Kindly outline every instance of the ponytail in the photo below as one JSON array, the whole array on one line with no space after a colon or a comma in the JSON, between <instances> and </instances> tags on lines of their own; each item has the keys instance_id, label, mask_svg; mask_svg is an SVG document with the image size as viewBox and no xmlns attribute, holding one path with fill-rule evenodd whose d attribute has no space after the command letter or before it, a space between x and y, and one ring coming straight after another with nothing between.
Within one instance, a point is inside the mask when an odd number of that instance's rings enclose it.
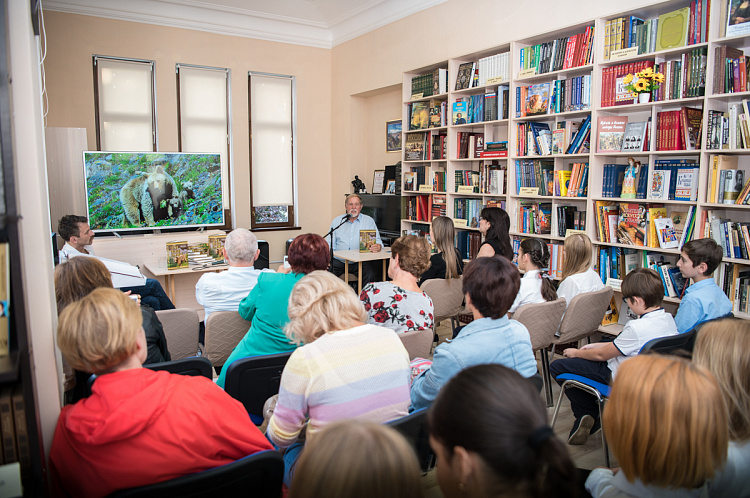
<instances>
[{"instance_id":1,"label":"ponytail","mask_svg":"<svg viewBox=\"0 0 750 498\"><path fill-rule=\"evenodd\" d=\"M535 478L533 489L530 495L537 498L550 497L561 498L565 497L576 496L576 490L577 472L570 458L566 445L552 433L538 444L536 448ZM540 429L552 429L548 426L538 429L532 436L531 440Z\"/></svg>"},{"instance_id":2,"label":"ponytail","mask_svg":"<svg viewBox=\"0 0 750 498\"><path fill-rule=\"evenodd\" d=\"M521 241L521 248L524 254L528 254L532 265L541 270L539 276L542 280L541 293L545 301L553 301L557 299L557 295L556 290L548 271L550 257L549 250L546 244L539 239L528 238Z\"/></svg>"}]
</instances>

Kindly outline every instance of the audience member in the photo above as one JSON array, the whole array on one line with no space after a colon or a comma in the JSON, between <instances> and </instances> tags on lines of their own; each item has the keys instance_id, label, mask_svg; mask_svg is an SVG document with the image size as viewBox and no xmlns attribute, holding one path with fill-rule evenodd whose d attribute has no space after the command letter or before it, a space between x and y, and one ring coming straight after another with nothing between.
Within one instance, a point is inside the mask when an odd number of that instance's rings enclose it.
<instances>
[{"instance_id":1,"label":"audience member","mask_svg":"<svg viewBox=\"0 0 750 498\"><path fill-rule=\"evenodd\" d=\"M284 456L286 465L285 482L289 486L297 458L305 443L297 440L306 427L306 440L312 441L320 429L337 420L356 418L381 423L407 415L409 403L409 356L399 338L392 330L364 323L367 317L362 305L346 283L328 272L316 271L301 279L290 295L288 312L290 320L285 329L289 337L296 343L305 343L292 353L283 371L277 404L268 425L267 434L272 442L280 448L286 448Z\"/></svg>"},{"instance_id":2,"label":"audience member","mask_svg":"<svg viewBox=\"0 0 750 498\"><path fill-rule=\"evenodd\" d=\"M518 269L507 259L500 256L477 258L468 263L464 272L462 285L467 309L472 312L474 320L463 328L456 338L435 348L432 366L414 379L411 390L412 408L418 409L430 406L442 387L461 370L477 364L496 363L515 369L524 377L531 377L537 373L536 361L532 350L529 333L524 325L507 317L507 312L519 290L520 280Z\"/></svg>"},{"instance_id":3,"label":"audience member","mask_svg":"<svg viewBox=\"0 0 750 498\"><path fill-rule=\"evenodd\" d=\"M636 356L647 342L653 339L677 334L677 330L673 317L661 307L664 295L662 281L653 269L639 268L627 274L621 286L624 301L639 318L629 321L614 341L588 344L579 349L567 348L563 353L566 358L557 360L550 364L550 373L554 379L565 372L580 375L603 384L609 384L616 374L621 364L630 357ZM567 443L575 445L584 444L589 436L598 432L601 428L598 403L594 396L580 389L567 389L565 392L570 401L575 420ZM558 380L561 386L564 381Z\"/></svg>"},{"instance_id":4,"label":"audience member","mask_svg":"<svg viewBox=\"0 0 750 498\"><path fill-rule=\"evenodd\" d=\"M243 405L226 394L207 378L178 375L141 368L148 350L138 307L126 295L113 289L99 288L65 308L59 318L57 340L63 356L75 369L97 373L90 398L80 403L64 407L60 414L50 453L50 468L53 481L69 496L104 497L117 490L151 484L226 464L258 451L273 448L251 422Z\"/></svg>"},{"instance_id":5,"label":"audience member","mask_svg":"<svg viewBox=\"0 0 750 498\"><path fill-rule=\"evenodd\" d=\"M591 267L592 261L592 243L587 235L578 233L567 236L564 242L564 257L562 273L562 279L557 290L557 296L566 299L568 305L575 296L582 293L598 291L605 288L601 278Z\"/></svg>"},{"instance_id":6,"label":"audience member","mask_svg":"<svg viewBox=\"0 0 750 498\"><path fill-rule=\"evenodd\" d=\"M684 279L693 279L693 284L686 289L680 303L675 319L680 334L687 332L704 322L727 315L732 311L732 303L714 281L712 277L713 273L721 262L723 254L721 247L713 239L705 238L690 241L683 246L677 265Z\"/></svg>"},{"instance_id":7,"label":"audience member","mask_svg":"<svg viewBox=\"0 0 750 498\"><path fill-rule=\"evenodd\" d=\"M437 456L437 479L444 496L448 498L468 497L477 498L512 497L517 498L575 497L575 483L578 475L565 446L555 435L547 420L547 411L534 385L514 371L501 365L477 365L464 370L451 379L437 397L428 415L431 445Z\"/></svg>"},{"instance_id":8,"label":"audience member","mask_svg":"<svg viewBox=\"0 0 750 498\"><path fill-rule=\"evenodd\" d=\"M74 215L65 215L58 222L58 233L65 242L60 254L60 263L67 261L76 256L95 256L92 245L95 234L89 225L87 218ZM145 285L125 287L118 287L123 291L139 295L142 302L155 310L175 309L174 305L164 291L158 280L145 278ZM106 267L106 260L103 261Z\"/></svg>"},{"instance_id":9,"label":"audience member","mask_svg":"<svg viewBox=\"0 0 750 498\"><path fill-rule=\"evenodd\" d=\"M250 292L255 285L262 270L255 270L254 263L260 254L257 238L252 232L243 228L237 228L227 235L222 252L224 260L229 267L226 271L218 273L204 273L196 285L196 301L204 307L205 312L204 323L213 311L237 311L240 303Z\"/></svg>"},{"instance_id":10,"label":"audience member","mask_svg":"<svg viewBox=\"0 0 750 498\"><path fill-rule=\"evenodd\" d=\"M430 236L433 243L438 251L430 257L430 267L422 273L419 283L420 287L424 281L431 279L454 279L459 277L463 271L463 261L460 256L454 245L455 241L455 233L453 219L443 216L438 216L433 219L430 229Z\"/></svg>"},{"instance_id":11,"label":"audience member","mask_svg":"<svg viewBox=\"0 0 750 498\"><path fill-rule=\"evenodd\" d=\"M393 242L388 274L392 281L370 283L363 287L360 298L368 315L368 323L388 327L399 333L416 330L431 329L434 321L432 300L419 287L417 283L418 278L430 265L430 251L428 242L423 238L413 235L406 235Z\"/></svg>"},{"instance_id":12,"label":"audience member","mask_svg":"<svg viewBox=\"0 0 750 498\"><path fill-rule=\"evenodd\" d=\"M59 314L72 303L79 300L98 288L112 288L111 276L105 265L96 258L73 258L55 267L54 281L57 306ZM142 319L141 325L144 330L147 344L147 354L144 364L158 363L171 360L166 339L162 325L153 309L143 303L140 307ZM69 401L74 403L88 394L87 380L92 372L82 372L75 373L75 381L69 384L67 390L75 388L69 395Z\"/></svg>"},{"instance_id":13,"label":"audience member","mask_svg":"<svg viewBox=\"0 0 750 498\"><path fill-rule=\"evenodd\" d=\"M326 239L334 251L351 250L360 250L360 230L375 230L376 238L376 243L370 246L370 252L380 252L383 244L377 227L373 218L362 213L362 198L356 193L347 195L345 202L346 213L333 219L329 228L333 230L333 243L329 235ZM362 262L362 281L363 285L376 280L376 270L373 262ZM331 270L337 277L344 273L345 260L333 258ZM358 263L350 262L348 269L349 274L357 275L359 270Z\"/></svg>"},{"instance_id":14,"label":"audience member","mask_svg":"<svg viewBox=\"0 0 750 498\"><path fill-rule=\"evenodd\" d=\"M711 496L750 496L750 354L750 323L746 320L728 318L705 323L697 337L693 354L693 361L711 372L719 385L729 416L729 446L727 464L709 485Z\"/></svg>"},{"instance_id":15,"label":"audience member","mask_svg":"<svg viewBox=\"0 0 750 498\"><path fill-rule=\"evenodd\" d=\"M305 450L299 461L288 498L423 498L424 491L419 464L411 446L397 431L387 426L367 421L345 420L331 424L321 431Z\"/></svg>"},{"instance_id":16,"label":"audience member","mask_svg":"<svg viewBox=\"0 0 750 498\"><path fill-rule=\"evenodd\" d=\"M518 267L525 272L520 282L520 289L509 311L512 313L525 304L540 303L557 300L557 293L548 271L550 255L547 244L538 239L527 238L521 242L518 255Z\"/></svg>"},{"instance_id":17,"label":"audience member","mask_svg":"<svg viewBox=\"0 0 750 498\"><path fill-rule=\"evenodd\" d=\"M603 414L605 434L610 448L620 467L614 470L599 468L592 471L586 482L586 489L596 498L623 497L691 497L708 496L706 484L725 462L728 444L728 420L720 389L713 377L707 370L681 358L653 355L640 356L624 362L614 383Z\"/></svg>"},{"instance_id":18,"label":"audience member","mask_svg":"<svg viewBox=\"0 0 750 498\"><path fill-rule=\"evenodd\" d=\"M486 207L481 212L479 222L479 230L484 235L485 239L481 246L477 255L479 257L490 257L496 255L500 255L512 262L514 255L510 240L509 230L510 226L510 219L506 211L500 208L494 207Z\"/></svg>"},{"instance_id":19,"label":"audience member","mask_svg":"<svg viewBox=\"0 0 750 498\"><path fill-rule=\"evenodd\" d=\"M298 346L285 335L284 327L289 320L287 309L291 292L297 282L312 271L327 269L329 261L329 247L323 238L315 234L305 234L296 237L290 245L288 253L288 262L291 267L290 272L280 267L278 273L264 272L259 275L257 282L248 296L241 301L238 312L244 319L252 322L248 332L231 353L223 367L217 381L218 386L224 387L227 370L230 364L238 359L254 356L275 354L293 351Z\"/></svg>"}]
</instances>

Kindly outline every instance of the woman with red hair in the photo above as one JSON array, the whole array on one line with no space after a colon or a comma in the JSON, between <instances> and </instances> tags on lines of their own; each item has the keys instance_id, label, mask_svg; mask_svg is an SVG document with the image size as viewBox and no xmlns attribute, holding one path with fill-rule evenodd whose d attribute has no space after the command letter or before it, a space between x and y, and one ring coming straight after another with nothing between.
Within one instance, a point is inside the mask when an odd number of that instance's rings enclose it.
<instances>
[{"instance_id":1,"label":"woman with red hair","mask_svg":"<svg viewBox=\"0 0 750 498\"><path fill-rule=\"evenodd\" d=\"M296 237L289 247L288 262L292 270L286 274L282 271L276 273L264 272L260 274L257 283L248 296L240 302L239 313L244 319L252 322L249 331L232 352L223 367L217 382L219 386L224 387L226 372L231 363L239 359L254 356L275 354L293 351L298 346L286 336L283 329L289 320L287 309L290 294L296 283L304 276L316 270L325 270L329 263L329 245L323 238L315 234L306 234Z\"/></svg>"}]
</instances>

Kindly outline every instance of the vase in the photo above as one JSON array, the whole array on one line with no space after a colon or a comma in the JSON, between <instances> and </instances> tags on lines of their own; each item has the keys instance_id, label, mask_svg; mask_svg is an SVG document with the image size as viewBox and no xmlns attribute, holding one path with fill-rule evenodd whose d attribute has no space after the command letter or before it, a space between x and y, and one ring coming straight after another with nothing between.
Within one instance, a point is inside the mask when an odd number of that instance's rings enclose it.
<instances>
[{"instance_id":1,"label":"vase","mask_svg":"<svg viewBox=\"0 0 750 498\"><path fill-rule=\"evenodd\" d=\"M650 97L651 97L650 93L640 93L638 96L638 102L641 103L647 103L650 101Z\"/></svg>"}]
</instances>

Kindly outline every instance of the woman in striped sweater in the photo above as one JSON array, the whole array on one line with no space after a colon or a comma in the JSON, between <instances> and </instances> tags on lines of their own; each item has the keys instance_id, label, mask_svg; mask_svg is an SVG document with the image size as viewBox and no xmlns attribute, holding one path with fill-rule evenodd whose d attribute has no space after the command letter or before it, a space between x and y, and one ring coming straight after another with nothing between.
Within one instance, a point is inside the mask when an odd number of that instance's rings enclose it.
<instances>
[{"instance_id":1,"label":"woman in striped sweater","mask_svg":"<svg viewBox=\"0 0 750 498\"><path fill-rule=\"evenodd\" d=\"M380 423L407 415L410 402L409 385L410 371L408 354L394 330L365 323L367 316L362 304L343 281L328 272L314 271L297 283L290 297L288 311L290 320L285 330L290 339L305 344L293 352L283 371L278 401L268 426L267 435L278 448L285 448L285 482L289 485L296 460L303 448L304 442L299 440L301 432L306 431L305 439L314 438L317 432L331 422L343 419L364 419Z\"/></svg>"}]
</instances>

